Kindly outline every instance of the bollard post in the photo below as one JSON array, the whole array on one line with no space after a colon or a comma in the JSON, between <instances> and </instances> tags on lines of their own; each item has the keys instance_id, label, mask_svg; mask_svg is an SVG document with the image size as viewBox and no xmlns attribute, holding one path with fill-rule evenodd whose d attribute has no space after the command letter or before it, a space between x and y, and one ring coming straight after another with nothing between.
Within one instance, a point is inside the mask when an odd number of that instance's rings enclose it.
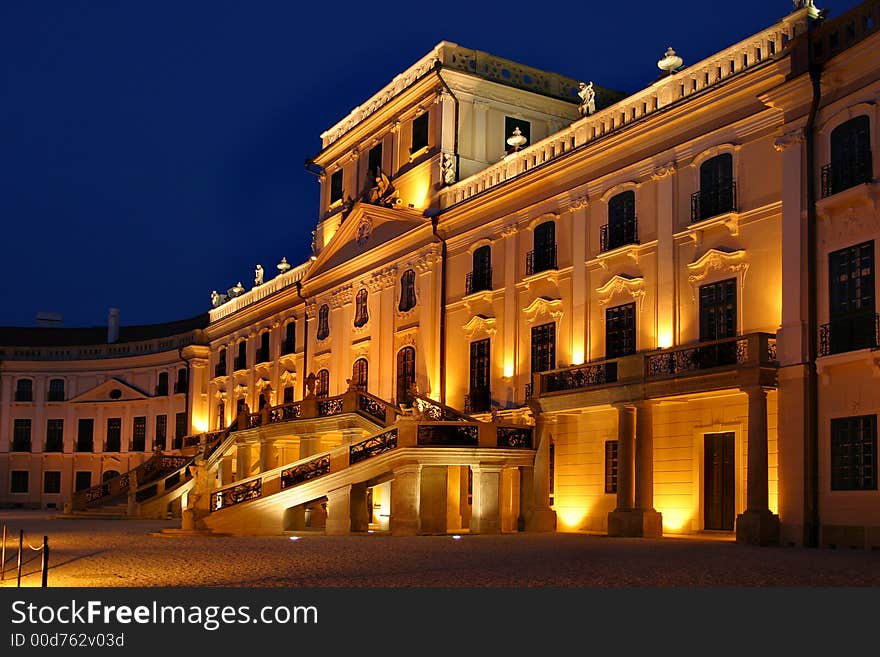
<instances>
[{"instance_id":1,"label":"bollard post","mask_svg":"<svg viewBox=\"0 0 880 657\"><path fill-rule=\"evenodd\" d=\"M17 563L17 587L21 586L22 560L23 538L23 529L20 529L19 536L18 556Z\"/></svg>"},{"instance_id":2,"label":"bollard post","mask_svg":"<svg viewBox=\"0 0 880 657\"><path fill-rule=\"evenodd\" d=\"M49 554L48 537L44 535L43 539L41 569L42 577L42 581L41 585L43 588L47 587L48 566Z\"/></svg>"},{"instance_id":3,"label":"bollard post","mask_svg":"<svg viewBox=\"0 0 880 657\"><path fill-rule=\"evenodd\" d=\"M6 547L7 528L5 523L2 528L2 548L0 548L0 582L5 578Z\"/></svg>"}]
</instances>

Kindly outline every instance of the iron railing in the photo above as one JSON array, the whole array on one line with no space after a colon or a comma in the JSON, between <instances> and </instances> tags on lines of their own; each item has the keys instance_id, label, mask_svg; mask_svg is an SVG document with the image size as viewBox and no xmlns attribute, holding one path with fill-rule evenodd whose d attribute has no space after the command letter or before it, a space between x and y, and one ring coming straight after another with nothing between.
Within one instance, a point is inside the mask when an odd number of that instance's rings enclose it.
<instances>
[{"instance_id":1,"label":"iron railing","mask_svg":"<svg viewBox=\"0 0 880 657\"><path fill-rule=\"evenodd\" d=\"M547 246L527 252L526 275L531 275L549 270L555 270L558 268L557 259L557 244L555 242Z\"/></svg>"},{"instance_id":2,"label":"iron railing","mask_svg":"<svg viewBox=\"0 0 880 657\"><path fill-rule=\"evenodd\" d=\"M756 333L743 336L738 336L676 348L645 356L645 376L648 380L690 372L725 367L765 365L775 365L775 339L768 334Z\"/></svg>"},{"instance_id":3,"label":"iron railing","mask_svg":"<svg viewBox=\"0 0 880 657\"><path fill-rule=\"evenodd\" d=\"M491 411L491 393L489 388L472 388L464 397L464 414L481 413L485 413Z\"/></svg>"},{"instance_id":4,"label":"iron railing","mask_svg":"<svg viewBox=\"0 0 880 657\"><path fill-rule=\"evenodd\" d=\"M398 441L398 430L395 428L390 430L369 438L359 443L350 446L349 451L349 465L353 465L367 459L391 450L397 447Z\"/></svg>"},{"instance_id":5,"label":"iron railing","mask_svg":"<svg viewBox=\"0 0 880 657\"><path fill-rule=\"evenodd\" d=\"M821 168L822 199L860 184L870 182L872 178L872 158L870 149L856 154L855 158L827 164Z\"/></svg>"},{"instance_id":6,"label":"iron railing","mask_svg":"<svg viewBox=\"0 0 880 657\"><path fill-rule=\"evenodd\" d=\"M600 252L606 252L624 245L639 244L637 217L634 217L630 220L624 221L614 225L608 224L601 226L600 231Z\"/></svg>"},{"instance_id":7,"label":"iron railing","mask_svg":"<svg viewBox=\"0 0 880 657\"><path fill-rule=\"evenodd\" d=\"M214 492L211 497L211 510L212 512L262 497L262 479L256 479L233 487Z\"/></svg>"},{"instance_id":8,"label":"iron railing","mask_svg":"<svg viewBox=\"0 0 880 657\"><path fill-rule=\"evenodd\" d=\"M444 424L442 425L419 425L417 435L417 445L422 446L467 446L474 447L478 446L479 427L474 425L464 425Z\"/></svg>"},{"instance_id":9,"label":"iron railing","mask_svg":"<svg viewBox=\"0 0 880 657\"><path fill-rule=\"evenodd\" d=\"M703 189L691 195L691 223L695 223L709 218L730 212L735 212L737 207L736 198L736 184L734 180L730 182Z\"/></svg>"},{"instance_id":10,"label":"iron railing","mask_svg":"<svg viewBox=\"0 0 880 657\"><path fill-rule=\"evenodd\" d=\"M493 276L492 267L481 270L475 270L466 274L466 294L470 294L481 291L492 289L492 280Z\"/></svg>"},{"instance_id":11,"label":"iron railing","mask_svg":"<svg viewBox=\"0 0 880 657\"><path fill-rule=\"evenodd\" d=\"M877 348L880 344L880 315L870 312L859 312L836 318L820 326L819 337L819 356L825 356L868 348Z\"/></svg>"},{"instance_id":12,"label":"iron railing","mask_svg":"<svg viewBox=\"0 0 880 657\"><path fill-rule=\"evenodd\" d=\"M617 360L592 364L587 364L573 368L541 374L540 379L540 387L541 393L556 392L568 390L574 390L617 382L618 366Z\"/></svg>"},{"instance_id":13,"label":"iron railing","mask_svg":"<svg viewBox=\"0 0 880 657\"><path fill-rule=\"evenodd\" d=\"M329 455L324 455L304 463L282 470L280 477L282 490L325 475L330 472L330 459Z\"/></svg>"},{"instance_id":14,"label":"iron railing","mask_svg":"<svg viewBox=\"0 0 880 657\"><path fill-rule=\"evenodd\" d=\"M501 447L523 449L532 449L533 441L533 429L530 427L497 427L497 446Z\"/></svg>"}]
</instances>

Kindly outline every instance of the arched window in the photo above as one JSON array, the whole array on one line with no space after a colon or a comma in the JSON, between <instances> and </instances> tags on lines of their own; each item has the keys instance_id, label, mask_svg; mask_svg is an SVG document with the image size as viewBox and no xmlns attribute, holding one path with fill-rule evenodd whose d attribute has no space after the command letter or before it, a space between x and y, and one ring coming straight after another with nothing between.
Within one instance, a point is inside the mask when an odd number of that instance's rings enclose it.
<instances>
[{"instance_id":1,"label":"arched window","mask_svg":"<svg viewBox=\"0 0 880 657\"><path fill-rule=\"evenodd\" d=\"M186 393L188 385L188 373L187 368L179 368L177 372L177 376L175 384L175 393Z\"/></svg>"},{"instance_id":2,"label":"arched window","mask_svg":"<svg viewBox=\"0 0 880 657\"><path fill-rule=\"evenodd\" d=\"M706 160L700 167L700 190L691 196L691 220L694 222L736 210L736 195L735 182L733 176L733 157L731 153L724 153Z\"/></svg>"},{"instance_id":3,"label":"arched window","mask_svg":"<svg viewBox=\"0 0 880 657\"><path fill-rule=\"evenodd\" d=\"M156 389L156 396L163 396L168 395L168 372L160 372L158 376L158 381Z\"/></svg>"},{"instance_id":4,"label":"arched window","mask_svg":"<svg viewBox=\"0 0 880 657\"><path fill-rule=\"evenodd\" d=\"M329 306L326 303L319 308L318 315L318 327L316 336L318 340L325 340L329 335Z\"/></svg>"},{"instance_id":5,"label":"arched window","mask_svg":"<svg viewBox=\"0 0 880 657\"><path fill-rule=\"evenodd\" d=\"M527 276L548 270L555 270L557 267L557 247L555 239L555 223L552 221L547 221L537 226L534 231L533 251L527 253Z\"/></svg>"},{"instance_id":6,"label":"arched window","mask_svg":"<svg viewBox=\"0 0 880 657\"><path fill-rule=\"evenodd\" d=\"M410 405L411 401L411 397L416 380L415 361L415 350L413 346L408 346L401 349L397 355L397 386L396 395L398 404Z\"/></svg>"},{"instance_id":7,"label":"arched window","mask_svg":"<svg viewBox=\"0 0 880 657\"><path fill-rule=\"evenodd\" d=\"M49 383L48 396L48 401L53 402L64 401L65 397L65 383L63 379L51 379Z\"/></svg>"},{"instance_id":8,"label":"arched window","mask_svg":"<svg viewBox=\"0 0 880 657\"><path fill-rule=\"evenodd\" d=\"M466 281L466 293L469 294L484 290L492 290L491 248L487 245L475 249L472 258L472 271L468 275Z\"/></svg>"},{"instance_id":9,"label":"arched window","mask_svg":"<svg viewBox=\"0 0 880 657\"><path fill-rule=\"evenodd\" d=\"M369 320L367 303L368 299L368 293L366 289L361 289L357 294L355 300L356 309L354 323L354 327L363 327Z\"/></svg>"},{"instance_id":10,"label":"arched window","mask_svg":"<svg viewBox=\"0 0 880 657\"><path fill-rule=\"evenodd\" d=\"M25 379L24 378L16 380L15 401L18 402L29 402L33 401L33 381L30 379Z\"/></svg>"},{"instance_id":11,"label":"arched window","mask_svg":"<svg viewBox=\"0 0 880 657\"><path fill-rule=\"evenodd\" d=\"M264 331L260 337L260 346L257 352L256 362L261 363L270 361L270 331Z\"/></svg>"},{"instance_id":12,"label":"arched window","mask_svg":"<svg viewBox=\"0 0 880 657\"><path fill-rule=\"evenodd\" d=\"M352 389L356 389L366 391L368 384L368 363L366 359L360 358L354 362L352 370L352 380L351 385Z\"/></svg>"},{"instance_id":13,"label":"arched window","mask_svg":"<svg viewBox=\"0 0 880 657\"><path fill-rule=\"evenodd\" d=\"M325 398L329 396L329 371L326 369L322 369L317 373L316 380L316 387L315 394L317 398Z\"/></svg>"},{"instance_id":14,"label":"arched window","mask_svg":"<svg viewBox=\"0 0 880 657\"><path fill-rule=\"evenodd\" d=\"M225 346L220 348L220 350L218 353L218 361L215 367L215 377L227 376L228 373L227 368L227 350Z\"/></svg>"},{"instance_id":15,"label":"arched window","mask_svg":"<svg viewBox=\"0 0 880 657\"><path fill-rule=\"evenodd\" d=\"M243 340L238 343L237 352L234 363L234 370L243 370L247 368L247 340Z\"/></svg>"},{"instance_id":16,"label":"arched window","mask_svg":"<svg viewBox=\"0 0 880 657\"><path fill-rule=\"evenodd\" d=\"M868 115L860 115L849 120L836 127L831 133L830 139L831 161L822 168L822 194L823 198L868 181L872 180L872 160L870 144L870 123Z\"/></svg>"},{"instance_id":17,"label":"arched window","mask_svg":"<svg viewBox=\"0 0 880 657\"><path fill-rule=\"evenodd\" d=\"M625 245L638 243L637 228L637 222L635 210L635 191L629 190L616 195L609 200L608 209L608 224L603 229L600 235L600 251L607 251Z\"/></svg>"},{"instance_id":18,"label":"arched window","mask_svg":"<svg viewBox=\"0 0 880 657\"><path fill-rule=\"evenodd\" d=\"M106 482L120 475L119 471L113 470L107 470L102 473L102 482Z\"/></svg>"},{"instance_id":19,"label":"arched window","mask_svg":"<svg viewBox=\"0 0 880 657\"><path fill-rule=\"evenodd\" d=\"M285 337L282 350L284 354L290 354L295 353L296 341L295 337L296 331L296 326L295 321L290 321L285 328Z\"/></svg>"},{"instance_id":20,"label":"arched window","mask_svg":"<svg viewBox=\"0 0 880 657\"><path fill-rule=\"evenodd\" d=\"M416 303L415 286L415 273L413 269L408 269L401 275L401 294L398 309L402 312L408 311L415 307Z\"/></svg>"}]
</instances>

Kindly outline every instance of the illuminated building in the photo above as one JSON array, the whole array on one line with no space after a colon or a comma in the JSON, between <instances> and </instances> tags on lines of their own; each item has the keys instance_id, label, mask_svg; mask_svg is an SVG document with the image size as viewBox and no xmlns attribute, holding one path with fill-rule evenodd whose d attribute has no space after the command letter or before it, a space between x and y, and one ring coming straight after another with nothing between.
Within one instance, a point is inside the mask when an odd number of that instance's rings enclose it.
<instances>
[{"instance_id":1,"label":"illuminated building","mask_svg":"<svg viewBox=\"0 0 880 657\"><path fill-rule=\"evenodd\" d=\"M875 59L880 2L865 2L838 19L823 22L808 1L779 22L701 61L681 67L670 50L655 84L627 96L596 86L595 109L579 109L579 82L444 42L322 135L322 151L306 163L322 184L313 259L216 304L193 352L200 371L188 410L189 431L179 454L202 453L194 466L179 469L131 502L146 515L183 509L184 527L249 533L324 527L330 533L389 529L394 533L533 530L586 531L628 536L734 531L742 542L880 546L876 464L878 384L875 245L878 236L876 170L879 71ZM10 401L14 375L3 362L3 432L27 411Z\"/></svg>"}]
</instances>

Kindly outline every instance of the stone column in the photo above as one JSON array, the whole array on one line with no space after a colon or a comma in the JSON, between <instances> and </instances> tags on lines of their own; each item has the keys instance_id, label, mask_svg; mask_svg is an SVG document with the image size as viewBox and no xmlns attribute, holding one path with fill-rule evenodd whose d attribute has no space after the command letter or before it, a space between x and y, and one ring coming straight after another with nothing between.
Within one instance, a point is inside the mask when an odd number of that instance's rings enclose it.
<instances>
[{"instance_id":1,"label":"stone column","mask_svg":"<svg viewBox=\"0 0 880 657\"><path fill-rule=\"evenodd\" d=\"M766 390L759 386L745 388L748 398L748 417L747 506L745 512L736 518L736 542L756 545L774 545L779 543L779 517L769 511L768 484L767 406Z\"/></svg>"},{"instance_id":2,"label":"stone column","mask_svg":"<svg viewBox=\"0 0 880 657\"><path fill-rule=\"evenodd\" d=\"M222 457L219 466L219 485L222 487L234 482L234 477L232 465L232 455L226 455Z\"/></svg>"},{"instance_id":3,"label":"stone column","mask_svg":"<svg viewBox=\"0 0 880 657\"><path fill-rule=\"evenodd\" d=\"M549 500L550 492L550 445L551 439L550 426L552 422L540 411L533 409L536 423L535 428L536 452L531 486L533 503L530 514L526 516L526 531L555 531L556 525L556 512L550 508Z\"/></svg>"},{"instance_id":4,"label":"stone column","mask_svg":"<svg viewBox=\"0 0 880 657\"><path fill-rule=\"evenodd\" d=\"M450 466L446 468L447 472L447 483L446 488L447 492L446 523L447 530L462 528L462 518L461 509L462 505L461 484L461 466Z\"/></svg>"},{"instance_id":5,"label":"stone column","mask_svg":"<svg viewBox=\"0 0 880 657\"><path fill-rule=\"evenodd\" d=\"M390 524L392 535L416 535L419 531L419 513L420 471L421 467L417 464L411 464L394 469L394 477L392 481L391 502L391 513Z\"/></svg>"},{"instance_id":6,"label":"stone column","mask_svg":"<svg viewBox=\"0 0 880 657\"><path fill-rule=\"evenodd\" d=\"M367 487L365 482L351 485L350 506L350 515L351 523L350 527L352 532L367 532L371 514L371 510L367 506Z\"/></svg>"},{"instance_id":7,"label":"stone column","mask_svg":"<svg viewBox=\"0 0 880 657\"><path fill-rule=\"evenodd\" d=\"M472 514L470 524L471 533L501 533L501 507L500 503L502 466L481 464L476 466L471 466L473 473Z\"/></svg>"},{"instance_id":8,"label":"stone column","mask_svg":"<svg viewBox=\"0 0 880 657\"><path fill-rule=\"evenodd\" d=\"M260 472L264 472L268 470L272 470L278 466L278 451L275 439L268 439L264 438L260 444Z\"/></svg>"},{"instance_id":9,"label":"stone column","mask_svg":"<svg viewBox=\"0 0 880 657\"><path fill-rule=\"evenodd\" d=\"M617 508L608 514L608 536L641 536L641 515L635 508L636 456L635 452L636 434L636 408L633 404L618 405L618 447Z\"/></svg>"},{"instance_id":10,"label":"stone column","mask_svg":"<svg viewBox=\"0 0 880 657\"><path fill-rule=\"evenodd\" d=\"M635 476L635 494L634 498L636 515L641 517L641 531L640 536L655 538L662 536L662 516L653 508L653 404L646 401L638 404L636 410Z\"/></svg>"},{"instance_id":11,"label":"stone column","mask_svg":"<svg viewBox=\"0 0 880 657\"><path fill-rule=\"evenodd\" d=\"M250 475L250 444L239 444L236 448L236 479L239 480L246 478Z\"/></svg>"},{"instance_id":12,"label":"stone column","mask_svg":"<svg viewBox=\"0 0 880 657\"><path fill-rule=\"evenodd\" d=\"M447 529L447 466L421 466L420 479L419 513L420 523L420 533L445 533Z\"/></svg>"},{"instance_id":13,"label":"stone column","mask_svg":"<svg viewBox=\"0 0 880 657\"><path fill-rule=\"evenodd\" d=\"M351 502L352 490L352 485L346 485L339 488L327 492L327 516L325 528L326 535L348 535L351 531L351 516L352 506Z\"/></svg>"}]
</instances>

